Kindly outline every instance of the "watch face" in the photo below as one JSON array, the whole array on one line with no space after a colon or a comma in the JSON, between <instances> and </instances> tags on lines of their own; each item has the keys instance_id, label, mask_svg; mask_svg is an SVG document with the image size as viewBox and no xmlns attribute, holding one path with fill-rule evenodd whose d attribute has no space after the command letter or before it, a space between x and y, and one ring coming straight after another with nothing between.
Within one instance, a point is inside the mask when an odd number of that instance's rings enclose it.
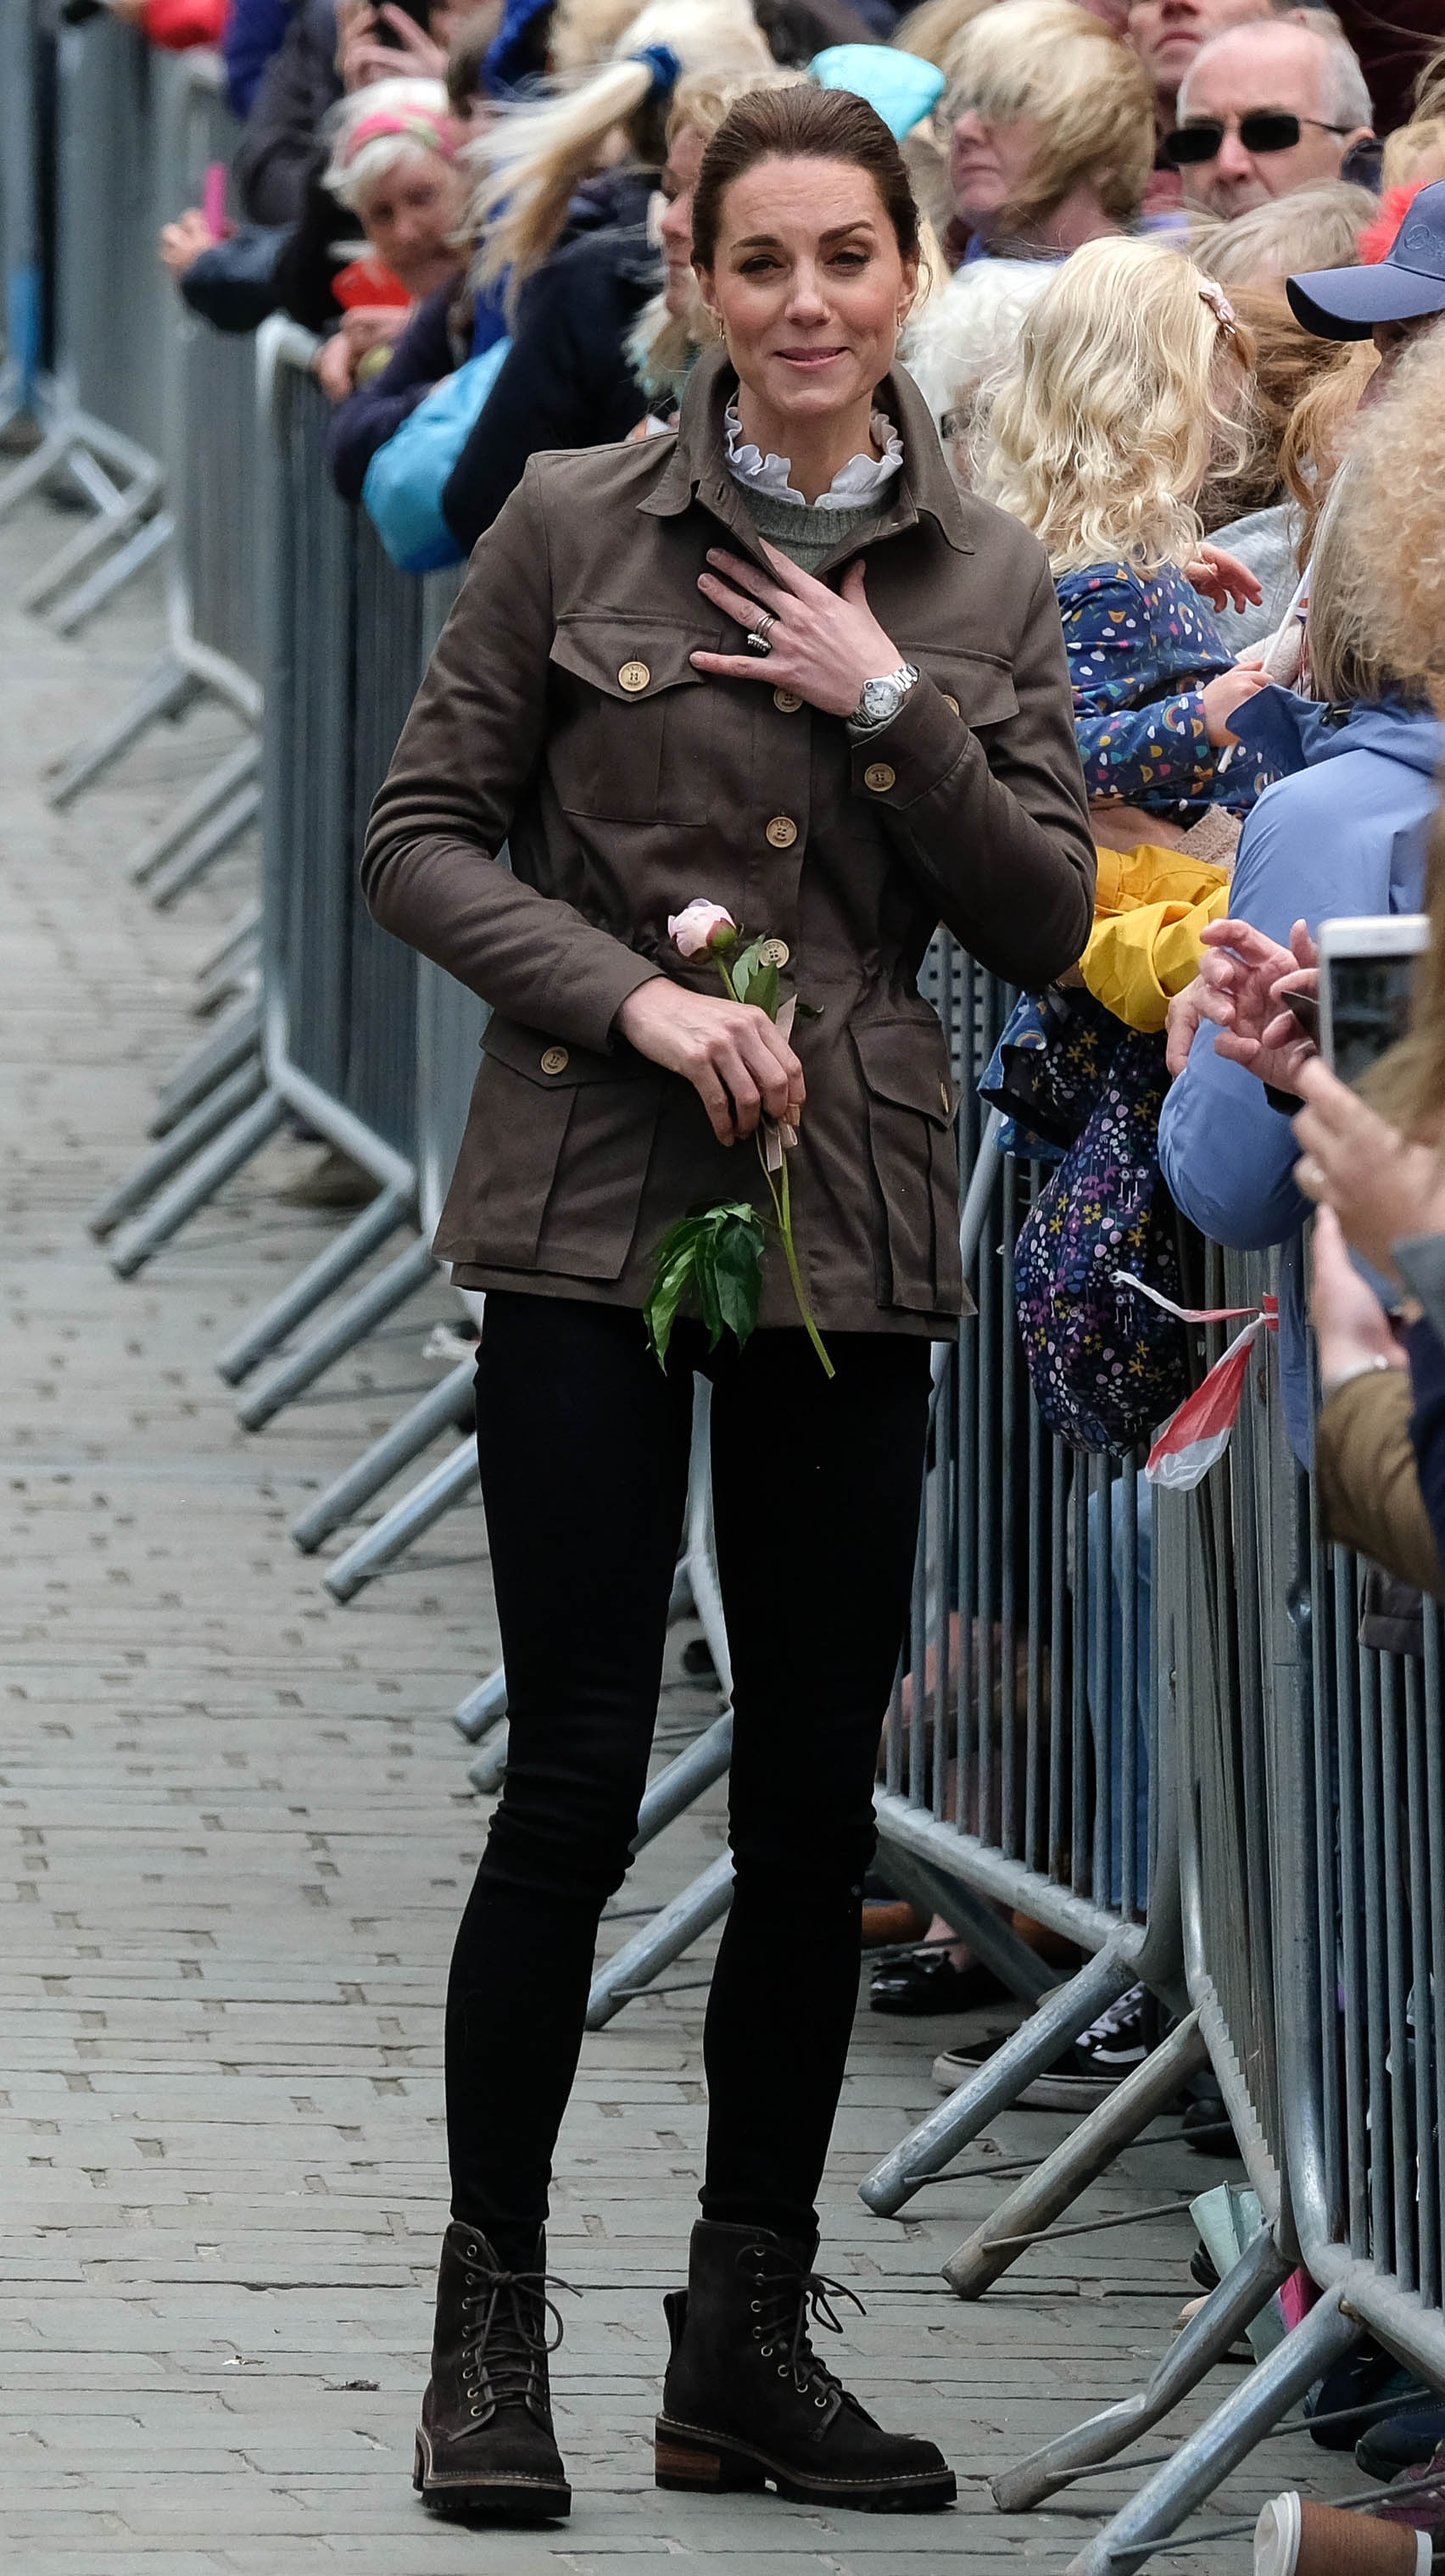
<instances>
[{"instance_id":1,"label":"watch face","mask_svg":"<svg viewBox=\"0 0 1445 2576\"><path fill-rule=\"evenodd\" d=\"M863 711L869 719L876 721L892 715L896 711L901 695L898 683L890 678L880 678L866 682L862 694Z\"/></svg>"}]
</instances>

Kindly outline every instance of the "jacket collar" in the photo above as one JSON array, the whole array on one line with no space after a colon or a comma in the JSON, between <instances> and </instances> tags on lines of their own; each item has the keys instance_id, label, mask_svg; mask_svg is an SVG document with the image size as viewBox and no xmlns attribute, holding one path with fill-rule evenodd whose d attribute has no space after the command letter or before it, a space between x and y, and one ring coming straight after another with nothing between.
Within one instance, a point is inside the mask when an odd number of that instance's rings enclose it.
<instances>
[{"instance_id":1,"label":"jacket collar","mask_svg":"<svg viewBox=\"0 0 1445 2576\"><path fill-rule=\"evenodd\" d=\"M656 483L636 507L655 516L679 516L696 498L746 540L749 530L745 499L726 467L724 413L738 380L725 350L714 347L699 357L684 393L675 447ZM876 403L897 424L903 441L905 463L879 516L870 544L930 517L955 551L971 552L960 500L948 468L929 408L906 370L896 365L878 388Z\"/></svg>"}]
</instances>

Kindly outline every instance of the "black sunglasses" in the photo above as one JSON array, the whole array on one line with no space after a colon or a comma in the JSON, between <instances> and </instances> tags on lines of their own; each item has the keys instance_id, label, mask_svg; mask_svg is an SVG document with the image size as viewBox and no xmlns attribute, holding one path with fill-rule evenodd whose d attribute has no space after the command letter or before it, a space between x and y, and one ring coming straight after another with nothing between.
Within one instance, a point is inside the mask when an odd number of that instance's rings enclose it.
<instances>
[{"instance_id":1,"label":"black sunglasses","mask_svg":"<svg viewBox=\"0 0 1445 2576\"><path fill-rule=\"evenodd\" d=\"M1300 143L1303 124L1339 135L1352 129L1283 111L1260 110L1246 113L1238 121L1238 136L1245 149L1255 155L1267 155L1291 149ZM1164 137L1164 148L1173 165L1180 167L1216 159L1228 129L1219 119L1200 119L1175 128Z\"/></svg>"}]
</instances>

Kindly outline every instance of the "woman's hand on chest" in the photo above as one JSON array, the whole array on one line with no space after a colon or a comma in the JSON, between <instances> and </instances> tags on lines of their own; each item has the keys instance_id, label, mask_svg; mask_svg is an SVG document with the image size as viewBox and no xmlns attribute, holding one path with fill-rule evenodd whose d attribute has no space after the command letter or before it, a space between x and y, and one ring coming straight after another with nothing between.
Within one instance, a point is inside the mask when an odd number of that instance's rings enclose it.
<instances>
[{"instance_id":1,"label":"woman's hand on chest","mask_svg":"<svg viewBox=\"0 0 1445 2576\"><path fill-rule=\"evenodd\" d=\"M746 650L736 656L697 651L689 656L694 667L708 675L765 681L769 687L788 687L817 709L845 718L855 714L866 682L896 670L903 657L867 606L865 566L861 559L848 566L839 592L791 564L785 556L763 544L776 576L770 580L757 566L719 547L708 552L709 571L699 576L698 586L711 602L746 629L756 632L766 619L767 653Z\"/></svg>"}]
</instances>

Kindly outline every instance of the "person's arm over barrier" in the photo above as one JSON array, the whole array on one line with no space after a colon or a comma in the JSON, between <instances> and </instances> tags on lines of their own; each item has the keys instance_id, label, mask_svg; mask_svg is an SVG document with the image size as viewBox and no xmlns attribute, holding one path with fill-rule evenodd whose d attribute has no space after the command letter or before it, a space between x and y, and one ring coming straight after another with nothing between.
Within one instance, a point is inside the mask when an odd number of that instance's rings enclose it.
<instances>
[{"instance_id":1,"label":"person's arm over barrier","mask_svg":"<svg viewBox=\"0 0 1445 2576\"><path fill-rule=\"evenodd\" d=\"M1090 796L1156 804L1165 792L1181 799L1210 798L1216 787L1217 754L1209 739L1202 683L1170 690L1170 674L1153 653L1145 586L1139 575L1121 566L1114 571L1066 574L1058 588L1074 693L1075 728ZM1192 650L1196 670L1218 673L1230 667L1226 652L1202 639Z\"/></svg>"},{"instance_id":2,"label":"person's arm over barrier","mask_svg":"<svg viewBox=\"0 0 1445 2576\"><path fill-rule=\"evenodd\" d=\"M346 500L359 503L368 467L379 448L385 444L436 383L454 371L455 361L448 329L449 310L457 292L454 283L439 288L421 304L397 342L383 371L339 404L326 430L327 459L337 491Z\"/></svg>"},{"instance_id":3,"label":"person's arm over barrier","mask_svg":"<svg viewBox=\"0 0 1445 2576\"><path fill-rule=\"evenodd\" d=\"M372 809L360 871L365 898L378 923L437 963L508 1017L579 1046L606 1052L621 1003L662 970L562 901L543 894L495 862L542 747L548 721L548 670L555 629L547 530L538 467L530 463L519 486L473 554L465 582L403 730L392 765Z\"/></svg>"},{"instance_id":4,"label":"person's arm over barrier","mask_svg":"<svg viewBox=\"0 0 1445 2576\"><path fill-rule=\"evenodd\" d=\"M1292 1177L1298 1151L1288 1117L1271 1106L1263 1085L1252 1073L1216 1054L1214 1025L1206 1020L1196 1032L1186 1067L1167 1094L1160 1120L1160 1170L1178 1206L1208 1239L1236 1249L1259 1249L1284 1242L1299 1231L1309 1210ZM1347 792L1343 762L1328 762L1268 789L1246 822L1230 891L1229 912L1286 947L1295 921L1388 910L1392 853L1388 842L1362 829L1354 793Z\"/></svg>"}]
</instances>

